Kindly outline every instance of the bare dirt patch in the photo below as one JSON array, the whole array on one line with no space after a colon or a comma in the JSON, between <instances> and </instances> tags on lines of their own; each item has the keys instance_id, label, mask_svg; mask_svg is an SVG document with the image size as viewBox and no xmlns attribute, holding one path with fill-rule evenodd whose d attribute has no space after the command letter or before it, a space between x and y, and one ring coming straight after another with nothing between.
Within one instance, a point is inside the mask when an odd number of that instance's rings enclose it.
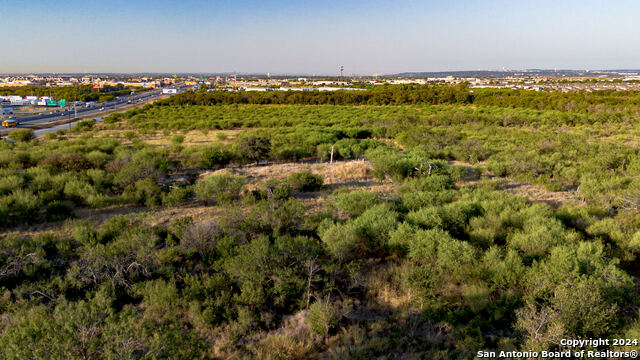
<instances>
[{"instance_id":1,"label":"bare dirt patch","mask_svg":"<svg viewBox=\"0 0 640 360\"><path fill-rule=\"evenodd\" d=\"M575 190L552 192L545 189L540 185L520 183L512 180L509 180L504 187L504 191L514 194L524 196L534 202L542 202L554 206L560 206L565 202L576 198L577 194Z\"/></svg>"},{"instance_id":2,"label":"bare dirt patch","mask_svg":"<svg viewBox=\"0 0 640 360\"><path fill-rule=\"evenodd\" d=\"M526 197L533 202L542 202L554 206L560 206L565 202L576 198L577 194L574 189L570 189L563 191L559 191L555 192L546 190L543 186L536 184L530 184L519 182L509 178L496 177L491 174L487 174L483 176L474 170L473 165L458 161L450 161L449 164L463 167L466 171L466 175L461 179L455 182L457 187L475 187L479 185L482 179L490 179L496 181L501 180L505 182L499 187L503 190L509 193ZM487 165L484 163L477 163L481 166Z\"/></svg>"}]
</instances>

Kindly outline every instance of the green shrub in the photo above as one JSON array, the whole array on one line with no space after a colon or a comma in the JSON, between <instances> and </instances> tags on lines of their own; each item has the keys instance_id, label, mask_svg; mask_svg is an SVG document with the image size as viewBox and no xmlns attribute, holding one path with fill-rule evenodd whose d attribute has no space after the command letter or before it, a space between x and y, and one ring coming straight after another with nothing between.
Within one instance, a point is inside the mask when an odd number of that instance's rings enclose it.
<instances>
[{"instance_id":1,"label":"green shrub","mask_svg":"<svg viewBox=\"0 0 640 360\"><path fill-rule=\"evenodd\" d=\"M251 229L274 236L280 236L286 234L300 234L303 230L307 230L305 218L305 207L298 201L291 198L283 200L277 200L273 198L267 200L258 202L250 211L245 220L247 228Z\"/></svg>"},{"instance_id":2,"label":"green shrub","mask_svg":"<svg viewBox=\"0 0 640 360\"><path fill-rule=\"evenodd\" d=\"M252 191L252 195L254 199L259 200L269 199L274 200L283 200L288 199L291 195L291 190L288 184L280 181L276 179L270 179L264 184L263 188Z\"/></svg>"},{"instance_id":3,"label":"green shrub","mask_svg":"<svg viewBox=\"0 0 640 360\"><path fill-rule=\"evenodd\" d=\"M379 204L368 209L358 217L343 224L330 224L320 228L319 233L321 239L330 253L340 260L350 260L359 256L378 255L388 247L391 234L398 225L397 218L398 215L385 204Z\"/></svg>"},{"instance_id":4,"label":"green shrub","mask_svg":"<svg viewBox=\"0 0 640 360\"><path fill-rule=\"evenodd\" d=\"M214 200L216 204L222 204L230 202L238 197L242 187L245 183L245 177L237 176L227 172L215 174L209 176L205 179L197 183L194 187L195 194L197 199L202 201L206 204L213 200Z\"/></svg>"},{"instance_id":5,"label":"green shrub","mask_svg":"<svg viewBox=\"0 0 640 360\"><path fill-rule=\"evenodd\" d=\"M15 190L21 189L24 185L24 179L22 176L14 175L10 175L8 176L0 177L0 196L8 194Z\"/></svg>"},{"instance_id":6,"label":"green shrub","mask_svg":"<svg viewBox=\"0 0 640 360\"><path fill-rule=\"evenodd\" d=\"M8 134L8 138L14 141L21 142L27 142L35 138L33 131L34 130L28 129L15 129L17 130L13 130Z\"/></svg>"},{"instance_id":7,"label":"green shrub","mask_svg":"<svg viewBox=\"0 0 640 360\"><path fill-rule=\"evenodd\" d=\"M132 141L137 138L137 135L135 131L131 130L127 130L123 132L123 136L130 141Z\"/></svg>"},{"instance_id":8,"label":"green shrub","mask_svg":"<svg viewBox=\"0 0 640 360\"><path fill-rule=\"evenodd\" d=\"M123 117L123 114L121 113L112 113L114 114L110 114L102 119L105 124L113 124L119 122L120 122Z\"/></svg>"},{"instance_id":9,"label":"green shrub","mask_svg":"<svg viewBox=\"0 0 640 360\"><path fill-rule=\"evenodd\" d=\"M65 198L79 204L86 200L88 196L96 194L96 191L89 183L82 179L78 178L72 178L65 182L63 191Z\"/></svg>"},{"instance_id":10,"label":"green shrub","mask_svg":"<svg viewBox=\"0 0 640 360\"><path fill-rule=\"evenodd\" d=\"M368 209L379 203L380 201L379 197L375 194L371 192L362 190L358 190L348 193L341 193L336 196L336 206L339 210L347 212L350 217L356 217L360 215Z\"/></svg>"},{"instance_id":11,"label":"green shrub","mask_svg":"<svg viewBox=\"0 0 640 360\"><path fill-rule=\"evenodd\" d=\"M385 148L380 147L367 151L365 155L372 163L372 172L375 178L383 181L387 176L391 177L394 181L400 181L414 173L414 164L406 159L406 157L397 152L389 150Z\"/></svg>"},{"instance_id":12,"label":"green shrub","mask_svg":"<svg viewBox=\"0 0 640 360\"><path fill-rule=\"evenodd\" d=\"M101 168L109 161L110 161L112 156L104 152L97 150L95 150L90 152L85 155L86 160L90 163L92 167L97 168Z\"/></svg>"},{"instance_id":13,"label":"green shrub","mask_svg":"<svg viewBox=\"0 0 640 360\"><path fill-rule=\"evenodd\" d=\"M117 172L113 182L120 186L125 187L138 181L150 178L155 181L164 176L169 167L169 161L165 152L145 149L137 152L133 155L133 159L127 155L123 155L122 157L111 162L106 166L108 171ZM121 161L118 165L116 160Z\"/></svg>"},{"instance_id":14,"label":"green shrub","mask_svg":"<svg viewBox=\"0 0 640 360\"><path fill-rule=\"evenodd\" d=\"M177 134L172 137L171 141L173 145L180 145L184 142L185 138L185 136L181 134Z\"/></svg>"},{"instance_id":15,"label":"green shrub","mask_svg":"<svg viewBox=\"0 0 640 360\"><path fill-rule=\"evenodd\" d=\"M328 336L330 332L336 328L339 320L336 306L328 301L320 300L310 305L308 311L308 320L311 330L317 334L324 337Z\"/></svg>"},{"instance_id":16,"label":"green shrub","mask_svg":"<svg viewBox=\"0 0 640 360\"><path fill-rule=\"evenodd\" d=\"M49 155L39 162L39 165L48 166L57 171L79 171L83 170L88 169L91 165L85 158L82 154L71 152L63 154L57 153L53 153Z\"/></svg>"},{"instance_id":17,"label":"green shrub","mask_svg":"<svg viewBox=\"0 0 640 360\"><path fill-rule=\"evenodd\" d=\"M46 209L46 216L48 221L58 221L63 220L74 217L74 213L72 207L66 204L57 201L47 204Z\"/></svg>"},{"instance_id":18,"label":"green shrub","mask_svg":"<svg viewBox=\"0 0 640 360\"><path fill-rule=\"evenodd\" d=\"M445 205L439 208L439 216L442 220L442 227L446 230L453 236L459 238L465 238L465 232L468 223L471 218L482 215L482 208L478 203L471 201L458 201L453 203Z\"/></svg>"},{"instance_id":19,"label":"green shrub","mask_svg":"<svg viewBox=\"0 0 640 360\"><path fill-rule=\"evenodd\" d=\"M95 224L88 221L77 221L75 224L71 233L74 240L81 244L85 246L90 246L98 244L102 241L100 234L96 228Z\"/></svg>"},{"instance_id":20,"label":"green shrub","mask_svg":"<svg viewBox=\"0 0 640 360\"><path fill-rule=\"evenodd\" d=\"M401 192L420 192L424 191L429 192L435 192L453 189L456 187L450 176L444 175L434 175L425 177L413 178L406 180L402 185L399 190Z\"/></svg>"},{"instance_id":21,"label":"green shrub","mask_svg":"<svg viewBox=\"0 0 640 360\"><path fill-rule=\"evenodd\" d=\"M256 136L250 136L248 137L240 138L237 143L238 149L242 157L250 161L255 161L257 165L260 160L267 159L271 150L271 143L270 139L262 137Z\"/></svg>"},{"instance_id":22,"label":"green shrub","mask_svg":"<svg viewBox=\"0 0 640 360\"><path fill-rule=\"evenodd\" d=\"M200 168L207 169L217 169L223 167L231 162L233 158L233 153L227 150L227 148L223 145L217 144L213 144L202 149L196 153L197 158L196 163Z\"/></svg>"},{"instance_id":23,"label":"green shrub","mask_svg":"<svg viewBox=\"0 0 640 360\"><path fill-rule=\"evenodd\" d=\"M82 120L77 122L73 129L75 131L88 131L92 129L95 124L95 120Z\"/></svg>"},{"instance_id":24,"label":"green shrub","mask_svg":"<svg viewBox=\"0 0 640 360\"><path fill-rule=\"evenodd\" d=\"M349 261L365 254L366 254L367 250L362 243L353 224L330 224L319 231L319 236L330 254L341 261Z\"/></svg>"},{"instance_id":25,"label":"green shrub","mask_svg":"<svg viewBox=\"0 0 640 360\"><path fill-rule=\"evenodd\" d=\"M167 193L162 194L162 204L168 206L175 206L188 201L192 198L193 194L193 190L189 187L183 187L175 186Z\"/></svg>"},{"instance_id":26,"label":"green shrub","mask_svg":"<svg viewBox=\"0 0 640 360\"><path fill-rule=\"evenodd\" d=\"M523 230L512 234L508 239L509 246L515 249L522 251L525 255L538 256L545 254L553 247L557 245L576 243L579 239L579 234L565 230L561 223L556 219L543 216L534 216L526 219L523 225Z\"/></svg>"},{"instance_id":27,"label":"green shrub","mask_svg":"<svg viewBox=\"0 0 640 360\"><path fill-rule=\"evenodd\" d=\"M109 174L105 171L101 169L90 169L86 171L86 174L94 188L100 191L103 191L107 189L111 186L113 178L113 174Z\"/></svg>"},{"instance_id":28,"label":"green shrub","mask_svg":"<svg viewBox=\"0 0 640 360\"><path fill-rule=\"evenodd\" d=\"M416 225L420 227L425 229L438 228L442 226L443 222L439 215L438 208L434 207L426 207L419 210L408 213L406 217L410 224Z\"/></svg>"},{"instance_id":29,"label":"green shrub","mask_svg":"<svg viewBox=\"0 0 640 360\"><path fill-rule=\"evenodd\" d=\"M154 180L150 178L145 178L144 180L140 180L126 187L122 195L123 199L126 201L131 202L148 207L154 207L160 205L161 190L160 186L158 186Z\"/></svg>"},{"instance_id":30,"label":"green shrub","mask_svg":"<svg viewBox=\"0 0 640 360\"><path fill-rule=\"evenodd\" d=\"M228 138L227 134L226 134L222 132L217 132L215 136L217 140L223 141L227 139Z\"/></svg>"},{"instance_id":31,"label":"green shrub","mask_svg":"<svg viewBox=\"0 0 640 360\"><path fill-rule=\"evenodd\" d=\"M5 222L9 223L18 222L31 222L37 218L39 209L42 201L34 194L27 190L21 189L16 189L10 194L0 198L0 214Z\"/></svg>"},{"instance_id":32,"label":"green shrub","mask_svg":"<svg viewBox=\"0 0 640 360\"><path fill-rule=\"evenodd\" d=\"M305 192L311 192L316 191L321 189L323 184L323 180L321 176L312 174L310 171L301 171L292 173L287 179L288 183L292 189Z\"/></svg>"}]
</instances>

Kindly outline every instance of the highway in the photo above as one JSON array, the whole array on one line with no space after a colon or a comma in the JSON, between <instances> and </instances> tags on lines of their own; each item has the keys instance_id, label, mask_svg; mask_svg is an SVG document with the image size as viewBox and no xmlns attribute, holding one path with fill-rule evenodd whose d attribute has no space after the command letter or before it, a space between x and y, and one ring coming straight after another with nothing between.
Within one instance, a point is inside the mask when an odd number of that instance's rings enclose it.
<instances>
[{"instance_id":1,"label":"highway","mask_svg":"<svg viewBox=\"0 0 640 360\"><path fill-rule=\"evenodd\" d=\"M73 120L72 122L45 128L44 129L34 130L33 133L35 137L39 137L44 135L46 133L54 133L58 131L59 130L65 130L70 129L75 126L78 122L78 120ZM94 119L97 121L95 122L102 122L102 117L98 117Z\"/></svg>"},{"instance_id":2,"label":"highway","mask_svg":"<svg viewBox=\"0 0 640 360\"><path fill-rule=\"evenodd\" d=\"M77 107L77 118L92 117L101 117L108 113L126 108L136 104L142 104L156 99L162 95L162 89L155 89L134 94L135 95L120 96L119 98L101 103L97 103L94 107L87 108L83 107ZM46 113L21 117L17 119L19 122L18 128L24 128L35 127L40 128L48 123L65 120L75 121L74 117L75 113L73 106L62 108L56 108L61 112L55 113L51 113L51 109L46 110ZM189 87L178 87L178 93L185 91Z\"/></svg>"},{"instance_id":3,"label":"highway","mask_svg":"<svg viewBox=\"0 0 640 360\"><path fill-rule=\"evenodd\" d=\"M87 108L81 107L77 107L77 117L83 117L100 116L106 113L139 103L144 103L152 100L161 95L162 89L141 92L133 95L122 96L117 99L96 104L94 107ZM61 111L58 113L48 113L22 117L18 119L19 123L18 127L27 128L36 125L42 125L51 122L74 118L75 112L72 106L67 108L57 108Z\"/></svg>"}]
</instances>

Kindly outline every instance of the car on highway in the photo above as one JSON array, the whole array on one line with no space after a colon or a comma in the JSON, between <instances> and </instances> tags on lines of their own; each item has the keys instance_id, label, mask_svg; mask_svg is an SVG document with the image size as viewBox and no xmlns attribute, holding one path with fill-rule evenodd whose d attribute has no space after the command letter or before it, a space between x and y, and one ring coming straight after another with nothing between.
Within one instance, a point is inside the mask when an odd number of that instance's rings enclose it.
<instances>
[{"instance_id":1,"label":"car on highway","mask_svg":"<svg viewBox=\"0 0 640 360\"><path fill-rule=\"evenodd\" d=\"M102 107L101 106L100 111L102 111L106 108Z\"/></svg>"},{"instance_id":2,"label":"car on highway","mask_svg":"<svg viewBox=\"0 0 640 360\"><path fill-rule=\"evenodd\" d=\"M5 127L16 127L20 124L19 123L17 120L13 119L7 119L2 122L2 126Z\"/></svg>"}]
</instances>

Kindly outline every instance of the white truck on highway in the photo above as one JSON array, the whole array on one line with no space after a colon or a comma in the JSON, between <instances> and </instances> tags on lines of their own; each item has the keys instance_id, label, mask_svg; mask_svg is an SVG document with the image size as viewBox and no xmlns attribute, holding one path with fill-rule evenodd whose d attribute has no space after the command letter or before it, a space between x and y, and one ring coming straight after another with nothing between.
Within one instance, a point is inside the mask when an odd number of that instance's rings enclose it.
<instances>
[{"instance_id":1,"label":"white truck on highway","mask_svg":"<svg viewBox=\"0 0 640 360\"><path fill-rule=\"evenodd\" d=\"M173 88L166 88L162 90L162 93L165 94L177 94L177 89Z\"/></svg>"},{"instance_id":2,"label":"white truck on highway","mask_svg":"<svg viewBox=\"0 0 640 360\"><path fill-rule=\"evenodd\" d=\"M91 101L90 102L86 102L85 105L86 108L94 107L95 106L95 102Z\"/></svg>"}]
</instances>

